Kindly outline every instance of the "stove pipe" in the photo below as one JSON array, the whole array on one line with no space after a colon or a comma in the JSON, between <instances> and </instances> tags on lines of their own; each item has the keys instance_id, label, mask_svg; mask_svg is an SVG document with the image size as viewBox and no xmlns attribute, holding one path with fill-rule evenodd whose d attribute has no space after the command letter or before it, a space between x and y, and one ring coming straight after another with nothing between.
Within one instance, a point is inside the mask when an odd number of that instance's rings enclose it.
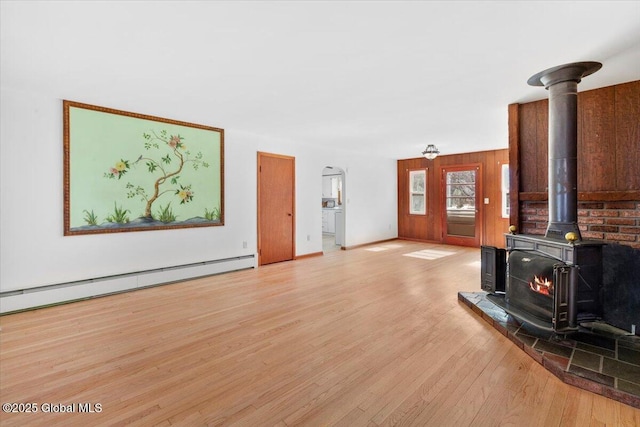
<instances>
[{"instance_id":1,"label":"stove pipe","mask_svg":"<svg viewBox=\"0 0 640 427\"><path fill-rule=\"evenodd\" d=\"M577 86L581 79L599 70L603 64L596 62L577 62L558 66L540 72L529 78L527 84L534 86L544 86L549 92L549 108L548 119L549 123L548 150L548 205L549 219L545 237L559 239L564 239L565 233L574 232L578 236L578 240L582 240L577 220Z\"/></svg>"}]
</instances>

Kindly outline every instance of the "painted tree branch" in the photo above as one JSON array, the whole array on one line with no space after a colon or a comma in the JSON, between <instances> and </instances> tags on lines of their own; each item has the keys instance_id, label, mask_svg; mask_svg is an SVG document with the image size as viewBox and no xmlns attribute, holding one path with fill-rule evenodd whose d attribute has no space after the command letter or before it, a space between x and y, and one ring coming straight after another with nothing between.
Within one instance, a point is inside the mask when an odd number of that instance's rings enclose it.
<instances>
[{"instance_id":1,"label":"painted tree branch","mask_svg":"<svg viewBox=\"0 0 640 427\"><path fill-rule=\"evenodd\" d=\"M171 152L157 160L150 156L140 155L136 161L130 164L128 160L120 159L104 176L111 179L119 179L127 173L131 167L144 161L149 173L160 172L160 176L153 182L153 192L150 196L142 186L135 186L129 182L126 186L128 190L127 198L138 196L146 203L143 217L152 218L152 206L163 194L173 192L180 200L180 204L188 203L193 200L194 194L191 184L179 184L180 175L187 163L191 163L197 172L199 166L209 167L208 163L202 160L202 153L198 152L195 158L190 158L190 152L181 153L187 148L180 135L168 135L164 129L159 135L153 130L151 134L143 133L145 140L144 146L146 150L154 149L159 150L162 143L170 148ZM177 159L177 169L171 171L167 168L173 162L172 158ZM169 188L163 188L167 182L177 187Z\"/></svg>"}]
</instances>

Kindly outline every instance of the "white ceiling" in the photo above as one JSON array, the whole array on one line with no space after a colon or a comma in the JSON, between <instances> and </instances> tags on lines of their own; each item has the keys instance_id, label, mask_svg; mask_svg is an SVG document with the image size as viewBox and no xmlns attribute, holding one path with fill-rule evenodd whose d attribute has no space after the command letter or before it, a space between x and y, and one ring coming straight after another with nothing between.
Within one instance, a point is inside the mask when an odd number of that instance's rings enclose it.
<instances>
[{"instance_id":1,"label":"white ceiling","mask_svg":"<svg viewBox=\"0 0 640 427\"><path fill-rule=\"evenodd\" d=\"M1 77L2 90L24 90L141 113L160 116L330 148L364 151L394 158L418 157L426 144L433 143L445 154L507 147L507 104L547 98L545 89L526 85L528 77L546 68L574 61L600 61L604 68L580 83L579 91L640 79L640 1L591 1L447 2L425 1L284 1L228 2L216 1L22 2L1 1Z\"/></svg>"}]
</instances>

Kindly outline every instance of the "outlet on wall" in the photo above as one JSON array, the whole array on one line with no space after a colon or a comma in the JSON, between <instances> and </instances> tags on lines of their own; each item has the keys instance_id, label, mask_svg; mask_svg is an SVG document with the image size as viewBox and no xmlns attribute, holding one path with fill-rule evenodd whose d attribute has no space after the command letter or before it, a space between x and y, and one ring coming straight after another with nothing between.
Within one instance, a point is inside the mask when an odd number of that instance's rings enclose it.
<instances>
[{"instance_id":1,"label":"outlet on wall","mask_svg":"<svg viewBox=\"0 0 640 427\"><path fill-rule=\"evenodd\" d=\"M246 250L247 246L247 242L245 241L244 240L242 244L243 248L245 248Z\"/></svg>"}]
</instances>

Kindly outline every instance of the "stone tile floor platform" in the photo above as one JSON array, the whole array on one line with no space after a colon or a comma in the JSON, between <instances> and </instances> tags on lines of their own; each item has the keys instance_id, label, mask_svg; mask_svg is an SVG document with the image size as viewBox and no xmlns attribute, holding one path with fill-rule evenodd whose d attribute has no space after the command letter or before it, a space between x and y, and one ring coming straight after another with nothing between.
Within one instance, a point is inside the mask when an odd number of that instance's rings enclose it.
<instances>
[{"instance_id":1,"label":"stone tile floor platform","mask_svg":"<svg viewBox=\"0 0 640 427\"><path fill-rule=\"evenodd\" d=\"M575 333L561 335L541 329L518 320L490 301L487 297L487 292L458 292L458 299L469 307L484 320L505 336L548 370L564 382L616 400L640 409L640 336L620 334L607 330L581 328Z\"/></svg>"}]
</instances>

